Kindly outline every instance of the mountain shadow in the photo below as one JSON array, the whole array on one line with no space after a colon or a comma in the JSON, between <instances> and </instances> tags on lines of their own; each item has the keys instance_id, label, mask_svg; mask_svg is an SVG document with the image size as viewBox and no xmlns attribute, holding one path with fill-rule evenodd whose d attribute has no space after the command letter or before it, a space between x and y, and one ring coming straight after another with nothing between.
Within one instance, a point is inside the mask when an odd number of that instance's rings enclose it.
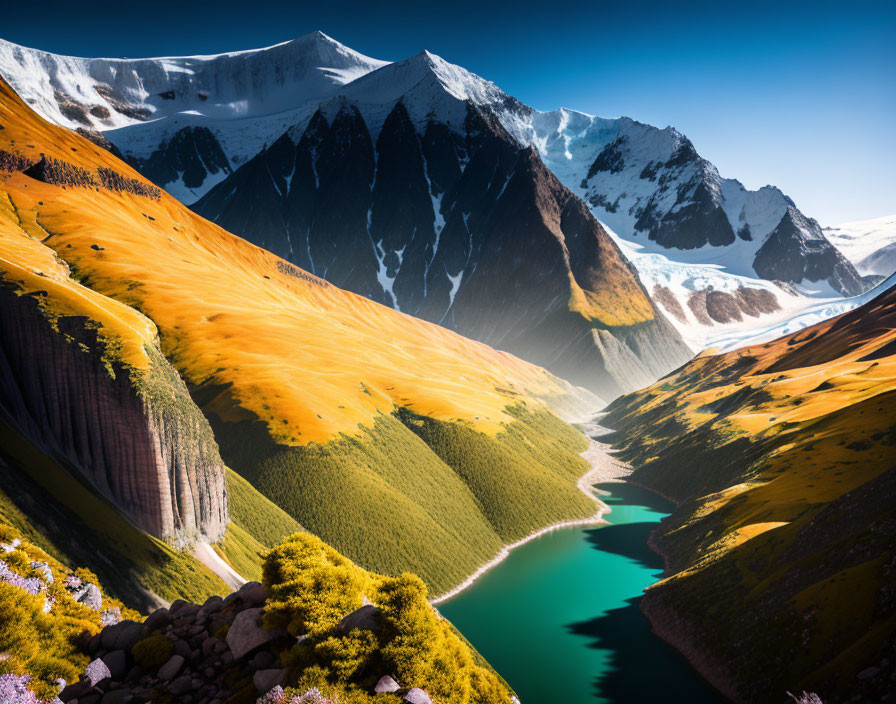
<instances>
[{"instance_id":1,"label":"mountain shadow","mask_svg":"<svg viewBox=\"0 0 896 704\"><path fill-rule=\"evenodd\" d=\"M626 606L608 611L600 617L566 626L571 633L592 639L588 646L609 652L609 665L594 682L595 697L612 702L686 702L690 704L715 704L727 701L701 678L680 653L652 633L648 621L639 608L640 596L627 601Z\"/></svg>"},{"instance_id":2,"label":"mountain shadow","mask_svg":"<svg viewBox=\"0 0 896 704\"><path fill-rule=\"evenodd\" d=\"M642 565L653 570L662 571L664 564L663 558L649 547L647 543L650 534L658 525L654 522L640 522L630 524L605 526L585 531L587 541L597 550L622 556L638 562Z\"/></svg>"}]
</instances>

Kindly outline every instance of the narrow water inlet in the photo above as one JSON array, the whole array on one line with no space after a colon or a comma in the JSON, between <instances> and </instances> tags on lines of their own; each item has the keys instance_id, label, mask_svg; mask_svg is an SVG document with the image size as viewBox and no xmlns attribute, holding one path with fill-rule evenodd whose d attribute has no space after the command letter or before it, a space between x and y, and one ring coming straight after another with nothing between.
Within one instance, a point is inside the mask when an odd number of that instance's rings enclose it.
<instances>
[{"instance_id":1,"label":"narrow water inlet","mask_svg":"<svg viewBox=\"0 0 896 704\"><path fill-rule=\"evenodd\" d=\"M507 559L480 578L473 586L439 605L440 611L449 618L516 691L523 704L616 704L662 701L684 701L695 704L724 701L692 668L683 656L651 633L650 624L638 607L643 589L660 577L663 567L662 559L647 546L648 535L673 506L653 493L626 483L599 484L603 500L610 506L609 525L571 527L548 533L514 550Z\"/></svg>"}]
</instances>

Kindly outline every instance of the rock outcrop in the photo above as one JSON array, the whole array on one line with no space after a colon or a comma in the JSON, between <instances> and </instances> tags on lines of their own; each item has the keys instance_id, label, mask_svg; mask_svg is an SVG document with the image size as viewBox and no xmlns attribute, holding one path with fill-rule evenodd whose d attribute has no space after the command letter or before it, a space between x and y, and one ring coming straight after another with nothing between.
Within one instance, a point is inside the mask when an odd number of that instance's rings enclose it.
<instances>
[{"instance_id":1,"label":"rock outcrop","mask_svg":"<svg viewBox=\"0 0 896 704\"><path fill-rule=\"evenodd\" d=\"M844 295L855 296L865 291L865 285L853 266L825 237L818 223L805 217L792 205L756 254L754 269L763 278L790 282L809 281L827 281L836 290Z\"/></svg>"},{"instance_id":2,"label":"rock outcrop","mask_svg":"<svg viewBox=\"0 0 896 704\"><path fill-rule=\"evenodd\" d=\"M65 187L103 188L114 191L121 191L158 200L161 195L160 189L133 178L124 176L113 169L101 166L94 172L53 157L42 155L40 160L22 169L8 169L12 170L21 170L27 175L36 180Z\"/></svg>"},{"instance_id":3,"label":"rock outcrop","mask_svg":"<svg viewBox=\"0 0 896 704\"><path fill-rule=\"evenodd\" d=\"M150 180L175 192L180 187L183 191L176 194L190 203L189 195L191 191L201 186L206 178L220 178L219 174L226 175L232 172L230 164L220 145L208 127L184 127L173 135L170 140L163 143L146 159L130 159L131 164Z\"/></svg>"},{"instance_id":4,"label":"rock outcrop","mask_svg":"<svg viewBox=\"0 0 896 704\"><path fill-rule=\"evenodd\" d=\"M291 671L280 659L297 639L284 631L268 630L261 625L260 616L266 606L267 592L258 582L250 582L224 599L214 596L201 605L179 601L150 615L144 623L125 621L105 629L82 644L92 659L79 681L68 684L60 694L60 700L67 704L169 701L208 703L229 701L250 702L257 700L260 704L325 704L332 700L319 696L287 695L283 690ZM372 689L370 701L377 701L380 694L394 694L409 704L430 704L431 700L426 691L418 687L403 688L391 676L383 675Z\"/></svg>"},{"instance_id":5,"label":"rock outcrop","mask_svg":"<svg viewBox=\"0 0 896 704\"><path fill-rule=\"evenodd\" d=\"M224 469L208 423L191 400L183 382L157 349L145 348L150 362L149 370L136 370L113 359L98 326L87 317L65 316L50 320L40 305L41 294L23 295L11 284L0 285L0 413L35 444L84 479L146 532L169 540L198 538L220 539L227 521Z\"/></svg>"}]
</instances>

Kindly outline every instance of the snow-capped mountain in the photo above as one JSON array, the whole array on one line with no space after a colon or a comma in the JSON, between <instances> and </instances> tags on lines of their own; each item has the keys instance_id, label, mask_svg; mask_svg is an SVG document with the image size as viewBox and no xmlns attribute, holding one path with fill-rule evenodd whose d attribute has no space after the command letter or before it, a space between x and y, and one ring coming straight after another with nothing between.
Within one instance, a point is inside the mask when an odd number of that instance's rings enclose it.
<instances>
[{"instance_id":1,"label":"snow-capped mountain","mask_svg":"<svg viewBox=\"0 0 896 704\"><path fill-rule=\"evenodd\" d=\"M138 169L207 217L321 275L405 311L453 325L474 272L483 275L473 251L494 220L473 217L469 203L461 211L465 244L453 255L440 238L457 228L459 185L476 148L476 134L470 131L471 109L488 126L487 133L521 153L529 148L570 193L581 198L635 265L642 284L694 349L741 329L772 325L822 301L857 295L869 285L817 226L774 186L750 192L735 180L722 178L683 135L671 128L660 129L625 118L605 119L566 109L542 113L526 106L490 82L427 51L394 64L363 56L319 32L267 49L205 57L128 60L74 59L0 43L0 71L39 112L62 124L102 132ZM323 223L346 223L341 199L324 200L320 171L335 168L332 163L373 170L356 184L367 222L344 242L322 232ZM494 162L490 175L478 184L479 208L495 211L516 169ZM389 198L416 204L397 209L391 221L380 220L376 201ZM366 260L338 263L338 252L357 252L367 248ZM299 153L310 166L311 187L298 176ZM315 253L315 237L336 251ZM412 276L419 280L414 292L402 280ZM439 266L436 255L459 259ZM491 344L509 344L503 331ZM483 234L467 232L472 219ZM391 175L392 191L387 195L386 169ZM444 288L444 300L428 300Z\"/></svg>"},{"instance_id":2,"label":"snow-capped mountain","mask_svg":"<svg viewBox=\"0 0 896 704\"><path fill-rule=\"evenodd\" d=\"M887 277L896 271L896 214L868 220L848 222L835 226L823 228L825 235L856 267L862 275Z\"/></svg>"},{"instance_id":3,"label":"snow-capped mountain","mask_svg":"<svg viewBox=\"0 0 896 704\"><path fill-rule=\"evenodd\" d=\"M31 107L47 119L69 128L88 127L104 131L187 113L208 118L239 119L269 115L295 108L309 100L322 99L357 78L387 64L354 51L316 31L294 40L262 49L203 56L134 59L84 58L61 56L0 41L0 72Z\"/></svg>"}]
</instances>

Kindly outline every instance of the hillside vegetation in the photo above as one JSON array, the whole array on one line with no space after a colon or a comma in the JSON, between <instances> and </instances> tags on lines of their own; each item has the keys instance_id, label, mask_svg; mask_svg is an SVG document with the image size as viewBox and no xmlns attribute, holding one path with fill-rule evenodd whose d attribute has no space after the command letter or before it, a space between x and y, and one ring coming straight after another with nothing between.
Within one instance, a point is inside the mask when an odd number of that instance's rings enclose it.
<instances>
[{"instance_id":1,"label":"hillside vegetation","mask_svg":"<svg viewBox=\"0 0 896 704\"><path fill-rule=\"evenodd\" d=\"M816 691L824 702L877 701L892 689L896 635L896 382L896 290L890 289L874 300L845 315L769 343L718 355L707 353L646 390L618 399L604 421L621 432L617 437L625 458L638 467L632 478L676 500L680 506L653 536L653 544L668 558L668 577L647 591L642 605L658 633L678 646L713 683L737 702L786 701L786 691Z\"/></svg>"},{"instance_id":2,"label":"hillside vegetation","mask_svg":"<svg viewBox=\"0 0 896 704\"><path fill-rule=\"evenodd\" d=\"M417 687L425 690L435 702L446 704L506 704L512 695L506 684L427 601L427 589L417 576L406 573L396 577L387 577L362 570L310 534L295 534L269 554L264 567L264 583L270 591L264 614L266 628L285 630L292 636L306 636L280 656L290 671L289 681L299 693L314 687L345 702L391 701L391 695L369 695L381 676L388 673L405 688Z\"/></svg>"},{"instance_id":3,"label":"hillside vegetation","mask_svg":"<svg viewBox=\"0 0 896 704\"><path fill-rule=\"evenodd\" d=\"M7 272L25 292L77 300L81 316L98 321L112 362L140 368L151 340L189 386L193 398L209 419L224 461L294 519L367 567L389 574L415 569L437 593L451 587L497 551L501 544L554 521L588 515L594 508L574 485L587 466L577 453L585 448L585 438L557 419L548 406L581 416L598 404L594 397L519 359L339 289L230 234L195 215L99 146L39 119L4 85L0 87L0 190L8 205L0 209ZM253 545L234 531L224 542L236 561L252 562ZM239 527L264 546L272 539L253 532L245 521Z\"/></svg>"},{"instance_id":4,"label":"hillside vegetation","mask_svg":"<svg viewBox=\"0 0 896 704\"><path fill-rule=\"evenodd\" d=\"M87 569L81 568L73 571L27 540L23 540L19 532L7 525L0 524L0 651L5 657L0 660L0 673L30 677L29 687L42 699L50 700L60 691L56 679L75 680L89 661L83 647L87 641L103 627L138 614L124 607L122 603L103 594L96 576ZM94 591L87 593L88 585L92 585Z\"/></svg>"}]
</instances>

